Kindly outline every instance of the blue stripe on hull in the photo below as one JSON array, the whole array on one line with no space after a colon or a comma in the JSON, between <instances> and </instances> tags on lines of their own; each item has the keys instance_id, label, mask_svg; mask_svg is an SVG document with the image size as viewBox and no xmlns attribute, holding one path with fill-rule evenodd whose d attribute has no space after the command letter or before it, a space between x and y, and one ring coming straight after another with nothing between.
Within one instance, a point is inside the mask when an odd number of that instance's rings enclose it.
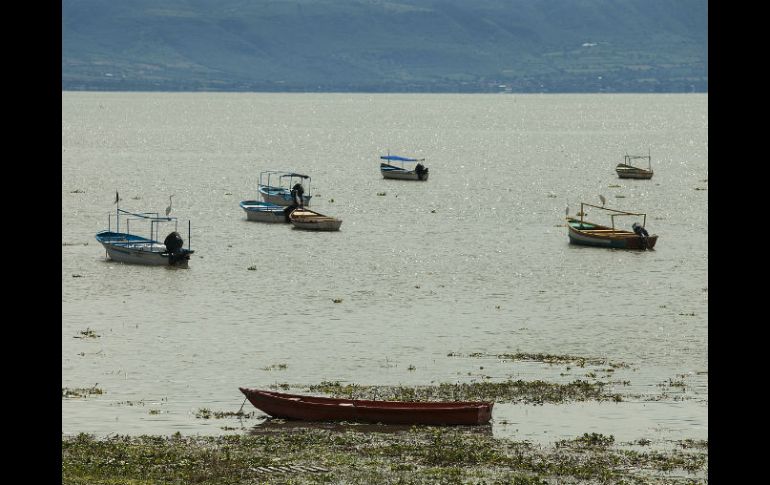
<instances>
[{"instance_id":1,"label":"blue stripe on hull","mask_svg":"<svg viewBox=\"0 0 770 485\"><path fill-rule=\"evenodd\" d=\"M615 248L626 249L626 243L621 241L601 240L580 239L573 237L571 234L569 237L569 242L572 244L588 246L597 247L611 248Z\"/></svg>"}]
</instances>

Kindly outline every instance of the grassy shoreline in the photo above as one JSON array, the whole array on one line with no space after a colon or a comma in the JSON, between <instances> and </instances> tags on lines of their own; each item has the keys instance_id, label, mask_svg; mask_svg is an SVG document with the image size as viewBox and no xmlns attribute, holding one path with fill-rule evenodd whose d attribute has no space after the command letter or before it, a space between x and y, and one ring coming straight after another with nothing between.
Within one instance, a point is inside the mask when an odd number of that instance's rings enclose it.
<instances>
[{"instance_id":1,"label":"grassy shoreline","mask_svg":"<svg viewBox=\"0 0 770 485\"><path fill-rule=\"evenodd\" d=\"M418 484L471 483L539 485L562 483L587 484L707 484L708 464L708 442L684 440L668 451L627 449L609 436L591 433L543 447L524 441L496 438L483 427L424 427L382 428L378 433L371 427L315 428L299 426L278 426L242 435L220 436L117 436L99 438L86 434L62 438L62 484L146 485L155 484L390 484Z\"/></svg>"}]
</instances>

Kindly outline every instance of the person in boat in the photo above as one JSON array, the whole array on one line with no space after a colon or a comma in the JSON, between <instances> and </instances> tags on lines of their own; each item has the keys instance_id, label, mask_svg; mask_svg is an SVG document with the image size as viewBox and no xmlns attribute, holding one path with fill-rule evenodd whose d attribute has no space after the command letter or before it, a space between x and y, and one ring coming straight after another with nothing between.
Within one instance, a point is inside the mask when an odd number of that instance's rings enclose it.
<instances>
[{"instance_id":1,"label":"person in boat","mask_svg":"<svg viewBox=\"0 0 770 485\"><path fill-rule=\"evenodd\" d=\"M304 201L303 197L304 193L304 189L301 183L297 182L291 190L291 195L295 205L301 209L304 205Z\"/></svg>"},{"instance_id":2,"label":"person in boat","mask_svg":"<svg viewBox=\"0 0 770 485\"><path fill-rule=\"evenodd\" d=\"M297 203L292 203L292 204L288 206L283 210L284 214L285 221L286 223L290 223L290 217L289 217L292 211L299 207L295 204Z\"/></svg>"},{"instance_id":3,"label":"person in boat","mask_svg":"<svg viewBox=\"0 0 770 485\"><path fill-rule=\"evenodd\" d=\"M425 173L427 173L428 169L422 165L419 161L415 167L415 172L417 175L419 180L423 179Z\"/></svg>"}]
</instances>

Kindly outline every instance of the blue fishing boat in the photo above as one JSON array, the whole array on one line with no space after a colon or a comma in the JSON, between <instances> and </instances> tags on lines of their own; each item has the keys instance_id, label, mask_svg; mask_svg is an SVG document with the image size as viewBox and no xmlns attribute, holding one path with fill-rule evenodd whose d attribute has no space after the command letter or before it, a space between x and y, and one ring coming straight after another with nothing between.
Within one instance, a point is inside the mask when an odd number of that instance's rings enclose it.
<instances>
[{"instance_id":1,"label":"blue fishing boat","mask_svg":"<svg viewBox=\"0 0 770 485\"><path fill-rule=\"evenodd\" d=\"M115 214L108 215L108 229L98 232L95 237L106 250L107 258L119 262L145 265L187 267L190 256L194 251L190 249L190 223L188 220L188 248L184 248L184 241L178 233L178 219L168 215L171 207L167 208L165 217L153 212L135 213L120 209L118 204ZM131 222L135 224L149 223L149 237L144 237L131 233ZM158 241L161 224L173 223L174 230L168 234L162 243ZM112 220L115 215L115 231L112 230ZM120 202L116 193L116 204ZM121 232L121 222L124 228Z\"/></svg>"},{"instance_id":2,"label":"blue fishing boat","mask_svg":"<svg viewBox=\"0 0 770 485\"><path fill-rule=\"evenodd\" d=\"M391 179L411 180L428 181L429 171L422 163L426 159L417 159L388 154L379 158L385 162L380 162L380 171L383 177Z\"/></svg>"},{"instance_id":3,"label":"blue fishing boat","mask_svg":"<svg viewBox=\"0 0 770 485\"><path fill-rule=\"evenodd\" d=\"M284 223L288 223L287 206L279 205L261 201L249 200L245 201L241 201L239 206L244 210L249 221Z\"/></svg>"},{"instance_id":4,"label":"blue fishing boat","mask_svg":"<svg viewBox=\"0 0 770 485\"><path fill-rule=\"evenodd\" d=\"M302 193L303 205L309 207L312 196L310 189L311 176L291 172L270 170L261 172L259 178L258 190L265 202L283 206L295 205L294 195L299 186Z\"/></svg>"}]
</instances>

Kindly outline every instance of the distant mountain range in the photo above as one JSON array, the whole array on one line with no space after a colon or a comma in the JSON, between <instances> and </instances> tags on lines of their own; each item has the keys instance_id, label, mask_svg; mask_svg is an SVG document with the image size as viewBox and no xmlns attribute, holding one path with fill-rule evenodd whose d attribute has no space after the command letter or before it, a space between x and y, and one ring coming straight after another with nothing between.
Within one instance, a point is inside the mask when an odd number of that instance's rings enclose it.
<instances>
[{"instance_id":1,"label":"distant mountain range","mask_svg":"<svg viewBox=\"0 0 770 485\"><path fill-rule=\"evenodd\" d=\"M264 91L449 92L708 92L708 0L165 0L62 0L62 90Z\"/></svg>"}]
</instances>

